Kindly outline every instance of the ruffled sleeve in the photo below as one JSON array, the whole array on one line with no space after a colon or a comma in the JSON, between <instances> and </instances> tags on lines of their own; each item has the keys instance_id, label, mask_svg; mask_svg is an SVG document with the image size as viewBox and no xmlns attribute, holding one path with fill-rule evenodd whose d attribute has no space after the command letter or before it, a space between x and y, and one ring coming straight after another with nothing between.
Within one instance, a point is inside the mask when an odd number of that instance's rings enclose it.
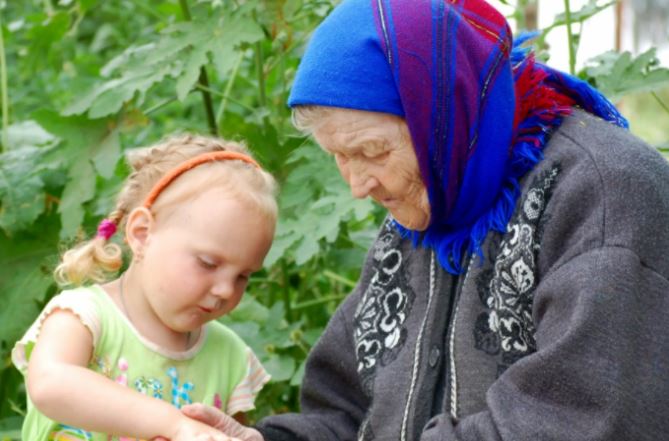
<instances>
[{"instance_id":1,"label":"ruffled sleeve","mask_svg":"<svg viewBox=\"0 0 669 441\"><path fill-rule=\"evenodd\" d=\"M21 339L17 342L12 350L11 358L13 363L22 373L26 372L31 352L37 340L42 324L50 314L56 310L64 310L71 311L92 334L94 347L96 346L99 340L101 327L97 306L94 299L94 293L88 289L83 288L74 290L64 291L51 299L35 321Z\"/></svg>"},{"instance_id":2,"label":"ruffled sleeve","mask_svg":"<svg viewBox=\"0 0 669 441\"><path fill-rule=\"evenodd\" d=\"M233 415L236 413L250 410L255 408L254 402L257 394L262 388L271 378L253 352L247 347L247 365L246 374L239 384L235 388L230 396L225 410L228 415Z\"/></svg>"}]
</instances>

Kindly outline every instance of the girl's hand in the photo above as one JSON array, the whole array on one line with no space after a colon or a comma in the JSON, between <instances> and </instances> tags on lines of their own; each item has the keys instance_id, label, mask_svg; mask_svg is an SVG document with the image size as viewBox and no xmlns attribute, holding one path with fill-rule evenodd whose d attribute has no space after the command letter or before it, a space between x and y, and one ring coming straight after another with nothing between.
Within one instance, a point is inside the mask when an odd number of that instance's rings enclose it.
<instances>
[{"instance_id":1,"label":"girl's hand","mask_svg":"<svg viewBox=\"0 0 669 441\"><path fill-rule=\"evenodd\" d=\"M227 435L217 428L208 425L190 418L186 416L182 416L169 431L169 440L172 441L243 441L241 440Z\"/></svg>"},{"instance_id":2,"label":"girl's hand","mask_svg":"<svg viewBox=\"0 0 669 441\"><path fill-rule=\"evenodd\" d=\"M239 423L233 418L213 407L198 403L184 406L181 408L182 414L199 421L209 426L213 427L229 436L234 437L242 441L264 441L263 437L257 430L245 426Z\"/></svg>"}]
</instances>

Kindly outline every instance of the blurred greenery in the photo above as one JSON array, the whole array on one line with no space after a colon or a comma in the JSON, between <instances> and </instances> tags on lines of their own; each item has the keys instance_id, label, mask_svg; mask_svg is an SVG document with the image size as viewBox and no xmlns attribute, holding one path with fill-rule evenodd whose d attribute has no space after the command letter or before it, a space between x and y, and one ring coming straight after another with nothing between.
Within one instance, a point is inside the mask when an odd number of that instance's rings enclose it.
<instances>
[{"instance_id":1,"label":"blurred greenery","mask_svg":"<svg viewBox=\"0 0 669 441\"><path fill-rule=\"evenodd\" d=\"M113 200L128 170L121 157L129 149L150 144L169 134L186 131L218 134L227 138L245 140L259 160L281 182L281 215L276 239L263 271L253 277L247 293L239 307L223 320L249 343L274 378L261 394L251 419L278 412L296 410L305 357L339 303L356 283L363 257L385 213L371 202L353 200L331 161L312 141L304 139L292 127L285 102L306 40L315 27L333 7L337 0L174 0L159 2L148 0L28 0L17 2L0 0L0 120L0 379L0 441L18 439L25 406L25 390L20 373L11 365L10 349L57 290L50 276L62 248L94 233L97 224L112 208ZM632 129L655 146L669 148L668 70L659 66L652 51L639 55L607 53L593 59L579 75L621 101L623 112L632 119ZM591 2L585 9L556 17L556 26L569 26L602 11L604 2ZM513 2L519 17L532 0ZM574 32L568 44L577 49L579 35Z\"/></svg>"}]
</instances>

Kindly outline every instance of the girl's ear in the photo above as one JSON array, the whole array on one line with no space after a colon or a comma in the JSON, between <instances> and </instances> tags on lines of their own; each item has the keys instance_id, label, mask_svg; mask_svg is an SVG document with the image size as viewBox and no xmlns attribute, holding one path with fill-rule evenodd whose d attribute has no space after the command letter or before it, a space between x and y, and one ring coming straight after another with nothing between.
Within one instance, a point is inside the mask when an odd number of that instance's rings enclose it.
<instances>
[{"instance_id":1,"label":"girl's ear","mask_svg":"<svg viewBox=\"0 0 669 441\"><path fill-rule=\"evenodd\" d=\"M126 237L128 244L134 255L141 256L148 240L149 235L155 223L155 220L151 212L146 207L137 207L131 211L127 218L125 230Z\"/></svg>"}]
</instances>

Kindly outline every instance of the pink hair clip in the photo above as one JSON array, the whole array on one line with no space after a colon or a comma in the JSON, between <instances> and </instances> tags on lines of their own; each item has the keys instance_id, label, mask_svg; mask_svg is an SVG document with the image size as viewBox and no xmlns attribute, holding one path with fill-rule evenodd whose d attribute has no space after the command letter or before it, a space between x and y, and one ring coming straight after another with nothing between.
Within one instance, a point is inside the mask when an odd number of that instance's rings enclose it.
<instances>
[{"instance_id":1,"label":"pink hair clip","mask_svg":"<svg viewBox=\"0 0 669 441\"><path fill-rule=\"evenodd\" d=\"M102 237L106 240L108 240L116 233L117 229L116 224L112 221L108 219L103 219L99 225L97 231L97 237Z\"/></svg>"}]
</instances>

